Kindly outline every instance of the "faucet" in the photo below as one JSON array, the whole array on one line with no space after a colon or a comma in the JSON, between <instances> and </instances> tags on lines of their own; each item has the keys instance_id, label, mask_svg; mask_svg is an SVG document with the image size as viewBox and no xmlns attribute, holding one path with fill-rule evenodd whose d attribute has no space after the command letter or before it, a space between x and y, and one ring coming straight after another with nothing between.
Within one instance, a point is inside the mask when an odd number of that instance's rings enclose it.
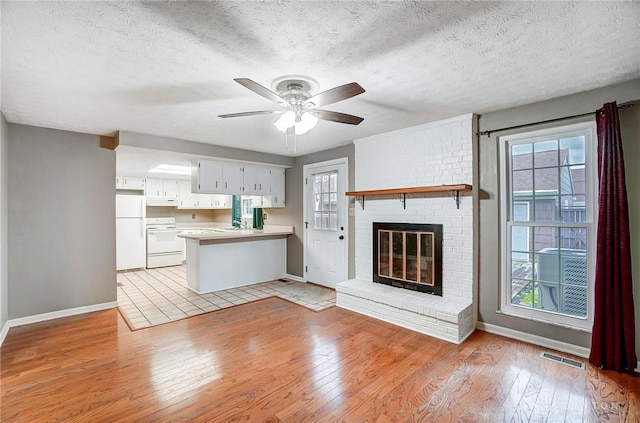
<instances>
[{"instance_id":1,"label":"faucet","mask_svg":"<svg viewBox=\"0 0 640 423\"><path fill-rule=\"evenodd\" d=\"M247 221L237 220L233 220L232 222L232 226L242 229L250 229L249 224Z\"/></svg>"}]
</instances>

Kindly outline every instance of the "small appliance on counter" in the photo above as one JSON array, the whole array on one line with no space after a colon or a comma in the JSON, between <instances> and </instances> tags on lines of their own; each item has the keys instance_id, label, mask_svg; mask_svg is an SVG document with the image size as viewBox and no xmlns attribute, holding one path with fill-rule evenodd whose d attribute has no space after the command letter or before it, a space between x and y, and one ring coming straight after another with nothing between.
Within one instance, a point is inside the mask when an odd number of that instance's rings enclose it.
<instances>
[{"instance_id":1,"label":"small appliance on counter","mask_svg":"<svg viewBox=\"0 0 640 423\"><path fill-rule=\"evenodd\" d=\"M182 231L176 228L175 217L165 217L163 218L147 218L147 268L153 268L178 265L182 265L184 241L176 235Z\"/></svg>"}]
</instances>

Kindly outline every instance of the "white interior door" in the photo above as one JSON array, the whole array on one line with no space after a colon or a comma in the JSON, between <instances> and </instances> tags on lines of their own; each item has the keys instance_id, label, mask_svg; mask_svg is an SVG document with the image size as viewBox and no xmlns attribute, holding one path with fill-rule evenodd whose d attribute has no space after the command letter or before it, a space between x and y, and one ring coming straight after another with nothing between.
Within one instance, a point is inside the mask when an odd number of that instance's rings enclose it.
<instances>
[{"instance_id":1,"label":"white interior door","mask_svg":"<svg viewBox=\"0 0 640 423\"><path fill-rule=\"evenodd\" d=\"M348 182L347 163L345 158L340 160L305 166L305 268L307 281L334 288L337 283L347 279L347 205L345 193Z\"/></svg>"}]
</instances>

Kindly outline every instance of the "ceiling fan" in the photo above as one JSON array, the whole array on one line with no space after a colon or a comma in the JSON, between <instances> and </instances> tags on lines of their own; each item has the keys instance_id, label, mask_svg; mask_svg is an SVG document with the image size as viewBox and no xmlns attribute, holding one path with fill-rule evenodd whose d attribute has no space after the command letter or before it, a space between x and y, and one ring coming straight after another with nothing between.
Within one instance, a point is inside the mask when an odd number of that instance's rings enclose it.
<instances>
[{"instance_id":1,"label":"ceiling fan","mask_svg":"<svg viewBox=\"0 0 640 423\"><path fill-rule=\"evenodd\" d=\"M364 119L357 116L338 112L323 110L318 108L350 98L366 92L359 84L354 82L339 86L314 95L309 92L318 84L310 78L298 77L284 77L273 82L277 93L247 78L235 78L234 80L248 89L281 106L282 110L268 110L244 112L218 115L222 118L249 116L267 114L283 114L274 124L280 131L286 134L289 129L293 127L296 135L302 135L315 126L319 119L353 125L361 123Z\"/></svg>"}]
</instances>

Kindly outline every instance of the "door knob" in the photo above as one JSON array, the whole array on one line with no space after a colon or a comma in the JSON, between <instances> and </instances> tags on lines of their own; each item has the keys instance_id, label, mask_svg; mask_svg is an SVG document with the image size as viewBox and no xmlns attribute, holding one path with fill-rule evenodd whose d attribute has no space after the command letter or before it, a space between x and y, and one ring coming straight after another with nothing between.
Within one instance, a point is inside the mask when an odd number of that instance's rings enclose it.
<instances>
[{"instance_id":1,"label":"door knob","mask_svg":"<svg viewBox=\"0 0 640 423\"><path fill-rule=\"evenodd\" d=\"M344 238L343 234L342 236L341 234L339 237L340 240L343 240Z\"/></svg>"}]
</instances>

